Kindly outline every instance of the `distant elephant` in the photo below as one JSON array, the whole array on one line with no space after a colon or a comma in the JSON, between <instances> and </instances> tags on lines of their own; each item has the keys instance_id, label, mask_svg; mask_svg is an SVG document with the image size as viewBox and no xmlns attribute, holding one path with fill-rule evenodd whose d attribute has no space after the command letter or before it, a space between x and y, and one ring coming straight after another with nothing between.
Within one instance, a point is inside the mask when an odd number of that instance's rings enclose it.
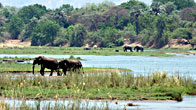
<instances>
[{"instance_id":1,"label":"distant elephant","mask_svg":"<svg viewBox=\"0 0 196 110\"><path fill-rule=\"evenodd\" d=\"M41 65L40 73L43 77L44 75L44 69L46 68L51 69L50 77L51 76L52 76L54 70L57 71L57 75L59 76L60 75L59 72L59 68L58 61L56 59L52 58L47 58L43 56L39 56L35 58L33 62L33 68L32 66L33 70L33 75L34 73L34 68L36 64Z\"/></svg>"},{"instance_id":2,"label":"distant elephant","mask_svg":"<svg viewBox=\"0 0 196 110\"><path fill-rule=\"evenodd\" d=\"M79 71L82 67L82 63L78 60L70 60L67 59L59 61L59 69L63 69L64 75L66 75L66 71L76 71L78 69Z\"/></svg>"},{"instance_id":3,"label":"distant elephant","mask_svg":"<svg viewBox=\"0 0 196 110\"><path fill-rule=\"evenodd\" d=\"M138 53L139 49L142 53L144 50L143 46L135 46L134 49L134 51L135 49Z\"/></svg>"},{"instance_id":4,"label":"distant elephant","mask_svg":"<svg viewBox=\"0 0 196 110\"><path fill-rule=\"evenodd\" d=\"M130 52L134 52L132 51L132 47L128 45L127 45L123 47L124 52L127 52L127 50L130 50Z\"/></svg>"}]
</instances>

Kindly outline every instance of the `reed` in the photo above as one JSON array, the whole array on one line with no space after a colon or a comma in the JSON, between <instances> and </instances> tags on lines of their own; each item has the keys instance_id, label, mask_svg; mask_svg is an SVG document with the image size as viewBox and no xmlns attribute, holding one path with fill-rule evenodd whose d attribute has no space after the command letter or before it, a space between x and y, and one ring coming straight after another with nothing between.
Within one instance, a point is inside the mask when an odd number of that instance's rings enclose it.
<instances>
[{"instance_id":1,"label":"reed","mask_svg":"<svg viewBox=\"0 0 196 110\"><path fill-rule=\"evenodd\" d=\"M176 100L181 101L182 95L187 94L195 93L196 89L195 88L195 80L190 77L171 75L166 74L168 73L158 72L152 73L151 75L145 76L141 75L135 76L129 73L125 74L120 74L115 72L106 73L108 74L103 74L91 73L81 74L75 73L71 75L69 73L67 76L59 77L46 77L48 76L43 77L39 76L38 77L30 76L32 77L24 76L19 76L15 77L11 75L0 75L0 92L1 96L10 97L29 99L57 99L55 98L61 99L65 98L78 99L108 99L115 100L113 99L122 100L143 100L141 99L150 100L165 100L167 99L172 100Z\"/></svg>"}]
</instances>

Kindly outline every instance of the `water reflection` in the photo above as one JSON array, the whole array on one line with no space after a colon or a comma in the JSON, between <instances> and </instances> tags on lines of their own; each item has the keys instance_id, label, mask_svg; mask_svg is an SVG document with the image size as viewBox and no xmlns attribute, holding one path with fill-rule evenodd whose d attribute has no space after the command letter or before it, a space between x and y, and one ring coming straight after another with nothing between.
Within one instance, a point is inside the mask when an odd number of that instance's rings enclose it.
<instances>
[{"instance_id":1,"label":"water reflection","mask_svg":"<svg viewBox=\"0 0 196 110\"><path fill-rule=\"evenodd\" d=\"M66 106L71 105L74 103L79 103L80 107L82 108L87 107L91 108L96 106L96 108L107 106L111 109L123 109L127 103L132 103L140 106L126 106L126 109L135 110L166 110L170 109L175 110L182 110L186 109L191 110L195 110L196 108L196 104L195 106L196 100L196 96L184 96L182 102L170 101L118 101L118 104L115 103L115 101L109 101L111 100L106 101L100 100L95 100L85 101L87 100L76 101L65 99L67 100L45 100L38 102L39 101L31 100L26 100L25 103L29 106L34 107L39 103L40 103L40 108L44 110L50 104L51 108L53 106L55 106L55 104L65 105ZM16 107L16 108L21 106L22 103L23 105L23 100L11 99L0 99L0 101L3 101L7 103L12 107Z\"/></svg>"}]
</instances>

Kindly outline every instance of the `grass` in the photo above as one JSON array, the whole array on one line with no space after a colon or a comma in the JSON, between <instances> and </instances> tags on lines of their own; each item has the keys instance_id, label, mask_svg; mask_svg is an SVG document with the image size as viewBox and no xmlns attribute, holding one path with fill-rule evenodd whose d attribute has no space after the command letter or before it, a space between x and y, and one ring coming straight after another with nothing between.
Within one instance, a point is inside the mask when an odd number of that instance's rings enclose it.
<instances>
[{"instance_id":1,"label":"grass","mask_svg":"<svg viewBox=\"0 0 196 110\"><path fill-rule=\"evenodd\" d=\"M169 52L182 53L189 53L188 51L190 50L186 49L152 49L156 51L152 51L136 52L123 52L123 51L122 47L111 48L107 48L99 49L100 48L94 49L93 48L90 50L84 50L83 47L48 47L44 46L42 47L34 46L30 46L32 47L16 48L1 48L0 50L0 54L44 54L65 55L63 54L68 55L102 55L106 56L113 55L118 55L135 56L160 56L167 57L172 55L165 54ZM120 50L119 52L115 52L116 49ZM148 48L147 50L149 50Z\"/></svg>"},{"instance_id":2,"label":"grass","mask_svg":"<svg viewBox=\"0 0 196 110\"><path fill-rule=\"evenodd\" d=\"M3 110L42 110L40 109L49 110L82 110L80 109L85 110L109 110L109 106L108 106L107 102L99 105L100 106L95 105L91 105L90 107L88 102L83 103L79 100L74 100L72 103L71 101L66 104L62 103L59 103L58 100L53 101L52 103L43 104L42 105L40 100L36 101L32 104L27 104L27 101L25 100L23 100L22 103L18 103L18 104L14 102L14 103L15 104L10 106L10 105L4 101L0 102L0 109Z\"/></svg>"},{"instance_id":3,"label":"grass","mask_svg":"<svg viewBox=\"0 0 196 110\"><path fill-rule=\"evenodd\" d=\"M24 73L27 72L32 72L32 64L28 63L22 63L10 62L6 62L4 63L0 63L0 72L24 72ZM124 72L133 72L129 69L115 68L89 68L87 67L82 70L86 73L96 72L97 73L102 73L115 71ZM39 72L41 67L39 66L41 65L36 65L35 68L35 72ZM45 69L45 71L50 71L49 69Z\"/></svg>"},{"instance_id":4,"label":"grass","mask_svg":"<svg viewBox=\"0 0 196 110\"><path fill-rule=\"evenodd\" d=\"M101 99L106 100L104 99L117 100L173 100L182 101L182 95L187 94L193 93L196 89L195 80L191 79L190 77L170 76L165 73L161 73L157 72L152 74L148 76L135 76L132 74L118 74L118 72L111 72L107 74L87 73L83 74L77 74L69 75L61 77L31 77L23 76L15 77L7 75L0 75L0 92L1 96L28 99L62 99L66 98L73 99Z\"/></svg>"}]
</instances>

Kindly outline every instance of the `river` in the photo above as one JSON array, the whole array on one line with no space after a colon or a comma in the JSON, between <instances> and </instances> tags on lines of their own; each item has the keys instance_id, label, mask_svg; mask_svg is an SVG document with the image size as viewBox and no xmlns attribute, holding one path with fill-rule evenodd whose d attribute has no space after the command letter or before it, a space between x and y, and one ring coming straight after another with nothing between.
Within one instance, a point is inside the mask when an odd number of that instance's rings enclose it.
<instances>
[{"instance_id":1,"label":"river","mask_svg":"<svg viewBox=\"0 0 196 110\"><path fill-rule=\"evenodd\" d=\"M165 71L169 73L170 74L178 74L178 73L182 75L191 75L192 77L196 77L196 68L195 70L196 64L196 57L195 55L191 55L175 54L178 56L172 57L158 57L138 56L107 56L87 55L74 55L74 57L79 57L82 59L86 59L82 61L83 67L92 67L111 68L121 68L130 69L134 71L134 73L139 74L149 74L156 71ZM1 58L6 57L19 57L30 58L34 58L39 55L15 55L5 54L1 54L0 56ZM71 56L69 55L41 55L41 56L57 58L68 58ZM32 63L32 62L33 61L29 62Z\"/></svg>"},{"instance_id":2,"label":"river","mask_svg":"<svg viewBox=\"0 0 196 110\"><path fill-rule=\"evenodd\" d=\"M115 110L121 110L125 108L125 105L127 105L127 103L131 103L138 106L126 106L126 110L195 110L196 108L196 104L195 106L196 100L196 96L183 96L183 100L182 102L170 101L131 101L118 101L118 104L114 103L117 101L113 101L107 100L109 101L97 100L89 100L91 101L82 100L79 102L79 106L84 109L84 108L88 107L89 108L97 107L95 108L102 108L106 106L110 109ZM43 100L41 101L40 102L40 106L41 110L43 110L47 109L48 105L50 105L50 107L54 107L56 103L60 105L70 106L70 109L72 105L74 102L77 106L78 101L68 100L56 100L58 101L52 100ZM17 110L18 107L21 107L21 104L24 104L22 100L12 99L0 99L0 101L3 101L7 103L12 107L14 106ZM32 100L26 100L25 102L28 106L36 108L36 106L38 103L38 101Z\"/></svg>"},{"instance_id":3,"label":"river","mask_svg":"<svg viewBox=\"0 0 196 110\"><path fill-rule=\"evenodd\" d=\"M133 73L136 74L149 74L155 71L166 71L170 74L190 75L192 77L196 78L196 56L194 55L190 55L176 54L176 56L172 57L158 57L136 56L107 56L85 55L74 55L74 57L79 57L85 60L81 60L84 67L93 67L112 68L123 68L130 69L134 71ZM169 110L167 109L176 110L195 110L196 108L195 104L196 102L196 96L184 96L182 102L169 101L121 101L116 105L114 101L108 101L108 105L111 109L120 108L118 109L123 109L127 103L132 103L140 106L129 107L126 107L126 109L137 110L144 110L142 109L149 110ZM0 56L1 58L6 57L15 57L34 58L38 56L39 55L13 55L1 54ZM57 58L68 58L71 56L69 55L41 55L41 56ZM97 105L106 104L105 101L88 101L89 105L92 106ZM3 100L7 102L13 107L13 103L22 103L22 100L17 100L5 99ZM48 100L44 101L41 101L42 108L44 108L45 103L52 103L55 101L53 100ZM59 100L58 103L68 104L71 101L67 100ZM36 102L32 100L28 100L27 99L26 103L31 104ZM84 105L86 101L82 101L83 105ZM167 53L170 54L172 53Z\"/></svg>"}]
</instances>

